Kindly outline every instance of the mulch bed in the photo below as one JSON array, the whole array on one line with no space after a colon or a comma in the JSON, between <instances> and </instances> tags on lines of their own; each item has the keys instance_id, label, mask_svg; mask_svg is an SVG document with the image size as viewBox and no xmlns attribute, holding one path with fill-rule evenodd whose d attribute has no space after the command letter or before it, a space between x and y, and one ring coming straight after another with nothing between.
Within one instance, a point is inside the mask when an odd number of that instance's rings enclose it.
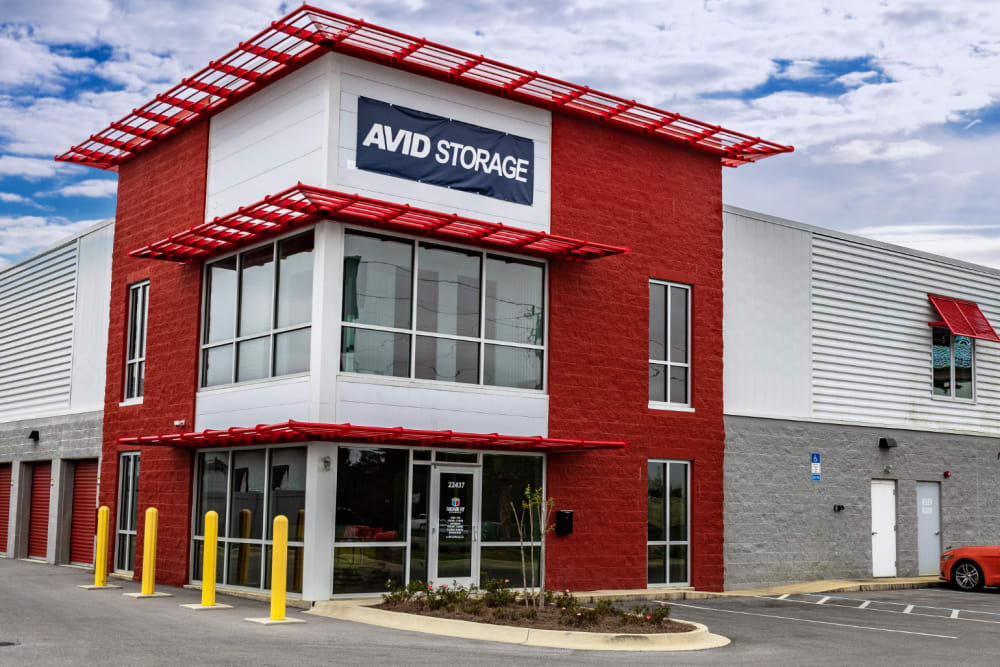
<instances>
[{"instance_id":1,"label":"mulch bed","mask_svg":"<svg viewBox=\"0 0 1000 667\"><path fill-rule=\"evenodd\" d=\"M524 616L529 609L523 606L496 608L484 608L480 614L473 614L460 609L452 610L442 609L430 611L422 601L409 601L396 604L381 603L375 607L379 609L448 619L538 629L623 634L644 634L679 633L692 631L696 628L689 624L668 619L658 626L650 623L624 623L620 617L605 616L594 622L584 625L568 624L561 614L560 608L555 606L547 606L537 610L537 617L533 619Z\"/></svg>"}]
</instances>

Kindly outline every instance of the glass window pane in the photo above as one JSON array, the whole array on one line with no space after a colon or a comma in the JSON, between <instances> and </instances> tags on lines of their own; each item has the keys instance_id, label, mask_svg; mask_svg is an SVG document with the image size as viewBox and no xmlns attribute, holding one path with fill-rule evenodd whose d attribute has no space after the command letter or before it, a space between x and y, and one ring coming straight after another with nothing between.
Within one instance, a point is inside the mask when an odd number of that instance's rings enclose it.
<instances>
[{"instance_id":1,"label":"glass window pane","mask_svg":"<svg viewBox=\"0 0 1000 667\"><path fill-rule=\"evenodd\" d=\"M429 450L413 450L413 460L418 461L430 461L432 452Z\"/></svg>"},{"instance_id":2,"label":"glass window pane","mask_svg":"<svg viewBox=\"0 0 1000 667\"><path fill-rule=\"evenodd\" d=\"M438 523L437 578L442 584L453 579L475 576L472 569L473 551L473 533L474 523L472 513L474 505L474 473L442 469L439 474L440 490L437 505Z\"/></svg>"},{"instance_id":3,"label":"glass window pane","mask_svg":"<svg viewBox=\"0 0 1000 667\"><path fill-rule=\"evenodd\" d=\"M137 375L138 367L138 363L129 363L126 367L126 390L125 399L136 398L139 396L138 391L138 380Z\"/></svg>"},{"instance_id":4,"label":"glass window pane","mask_svg":"<svg viewBox=\"0 0 1000 667\"><path fill-rule=\"evenodd\" d=\"M138 454L127 457L131 460L131 467L130 471L132 476L129 487L130 503L130 516L129 529L133 531L137 530L138 502L138 491L140 467L140 459Z\"/></svg>"},{"instance_id":5,"label":"glass window pane","mask_svg":"<svg viewBox=\"0 0 1000 667\"><path fill-rule=\"evenodd\" d=\"M670 379L670 402L675 403L688 404L687 379L688 372L686 367L671 366L669 369Z\"/></svg>"},{"instance_id":6,"label":"glass window pane","mask_svg":"<svg viewBox=\"0 0 1000 667\"><path fill-rule=\"evenodd\" d=\"M404 572L405 547L336 547L334 557L333 594L385 593L387 580L403 582Z\"/></svg>"},{"instance_id":7,"label":"glass window pane","mask_svg":"<svg viewBox=\"0 0 1000 667\"><path fill-rule=\"evenodd\" d=\"M688 493L687 488L687 465L680 463L670 463L669 467L670 499L669 507L670 523L670 541L688 541L687 512Z\"/></svg>"},{"instance_id":8,"label":"glass window pane","mask_svg":"<svg viewBox=\"0 0 1000 667\"><path fill-rule=\"evenodd\" d=\"M309 371L311 335L311 328L307 328L275 335L275 350L274 375L278 376Z\"/></svg>"},{"instance_id":9,"label":"glass window pane","mask_svg":"<svg viewBox=\"0 0 1000 667\"><path fill-rule=\"evenodd\" d=\"M261 539L264 519L265 449L238 450L233 453L229 538Z\"/></svg>"},{"instance_id":10,"label":"glass window pane","mask_svg":"<svg viewBox=\"0 0 1000 667\"><path fill-rule=\"evenodd\" d=\"M407 473L409 465L408 450L378 449L351 447L339 447L338 454L336 520L335 541L401 541L406 539Z\"/></svg>"},{"instance_id":11,"label":"glass window pane","mask_svg":"<svg viewBox=\"0 0 1000 667\"><path fill-rule=\"evenodd\" d=\"M203 351L203 377L202 386L208 387L232 383L233 361L233 345L229 344L207 349Z\"/></svg>"},{"instance_id":12,"label":"glass window pane","mask_svg":"<svg viewBox=\"0 0 1000 667\"><path fill-rule=\"evenodd\" d=\"M954 343L955 392L955 397L973 399L973 342L971 338L963 336L954 336Z\"/></svg>"},{"instance_id":13,"label":"glass window pane","mask_svg":"<svg viewBox=\"0 0 1000 667\"><path fill-rule=\"evenodd\" d=\"M478 455L473 452L459 452L437 451L434 457L435 461L442 462L469 463L478 463Z\"/></svg>"},{"instance_id":14,"label":"glass window pane","mask_svg":"<svg viewBox=\"0 0 1000 667\"><path fill-rule=\"evenodd\" d=\"M410 564L410 581L427 581L428 524L429 508L430 466L413 466L413 487L411 493Z\"/></svg>"},{"instance_id":15,"label":"glass window pane","mask_svg":"<svg viewBox=\"0 0 1000 667\"><path fill-rule=\"evenodd\" d=\"M665 464L661 462L648 462L647 517L647 540L652 541L666 540L665 493Z\"/></svg>"},{"instance_id":16,"label":"glass window pane","mask_svg":"<svg viewBox=\"0 0 1000 667\"><path fill-rule=\"evenodd\" d=\"M198 490L196 510L196 524L195 535L204 536L204 517L207 512L215 510L218 514L218 528L220 538L226 535L226 502L228 479L228 469L229 455L227 451L222 453L203 453L199 455L199 467Z\"/></svg>"},{"instance_id":17,"label":"glass window pane","mask_svg":"<svg viewBox=\"0 0 1000 667\"><path fill-rule=\"evenodd\" d=\"M649 584L662 584L667 582L666 577L666 546L647 546L647 575Z\"/></svg>"},{"instance_id":18,"label":"glass window pane","mask_svg":"<svg viewBox=\"0 0 1000 667\"><path fill-rule=\"evenodd\" d=\"M138 333L138 356L145 357L148 305L148 300L149 284L147 283L140 288L140 302L138 314L139 318Z\"/></svg>"},{"instance_id":19,"label":"glass window pane","mask_svg":"<svg viewBox=\"0 0 1000 667\"><path fill-rule=\"evenodd\" d=\"M649 283L649 359L666 360L666 297L667 287L661 284Z\"/></svg>"},{"instance_id":20,"label":"glass window pane","mask_svg":"<svg viewBox=\"0 0 1000 667\"><path fill-rule=\"evenodd\" d=\"M687 583L687 558L688 546L684 545L671 545L669 548L670 555L669 572L669 583L676 584Z\"/></svg>"},{"instance_id":21,"label":"glass window pane","mask_svg":"<svg viewBox=\"0 0 1000 667\"><path fill-rule=\"evenodd\" d=\"M417 328L422 331L475 337L479 335L480 289L480 276L481 256L480 252L471 252L421 244L419 248L419 271L417 295Z\"/></svg>"},{"instance_id":22,"label":"glass window pane","mask_svg":"<svg viewBox=\"0 0 1000 667\"><path fill-rule=\"evenodd\" d=\"M343 320L347 322L358 322L388 327L409 328L411 319L412 267L412 242L348 232L345 237Z\"/></svg>"},{"instance_id":23,"label":"glass window pane","mask_svg":"<svg viewBox=\"0 0 1000 667\"><path fill-rule=\"evenodd\" d=\"M313 233L310 232L278 242L278 270L277 329L311 321L313 274Z\"/></svg>"},{"instance_id":24,"label":"glass window pane","mask_svg":"<svg viewBox=\"0 0 1000 667\"><path fill-rule=\"evenodd\" d=\"M268 336L238 343L238 364L236 381L240 382L265 378L269 376L269 369L270 337Z\"/></svg>"},{"instance_id":25,"label":"glass window pane","mask_svg":"<svg viewBox=\"0 0 1000 667\"><path fill-rule=\"evenodd\" d=\"M542 350L523 348L517 348L488 344L485 347L484 384L489 385L541 390L542 386L543 354Z\"/></svg>"},{"instance_id":26,"label":"glass window pane","mask_svg":"<svg viewBox=\"0 0 1000 667\"><path fill-rule=\"evenodd\" d=\"M670 362L688 363L688 344L687 340L688 328L688 308L687 304L688 290L683 288L670 287Z\"/></svg>"},{"instance_id":27,"label":"glass window pane","mask_svg":"<svg viewBox=\"0 0 1000 667\"><path fill-rule=\"evenodd\" d=\"M144 371L145 361L141 361L136 364L135 374L136 390L135 397L142 397L144 390Z\"/></svg>"},{"instance_id":28,"label":"glass window pane","mask_svg":"<svg viewBox=\"0 0 1000 667\"><path fill-rule=\"evenodd\" d=\"M410 335L348 327L342 329L341 371L401 377L409 377L409 355Z\"/></svg>"},{"instance_id":29,"label":"glass window pane","mask_svg":"<svg viewBox=\"0 0 1000 667\"><path fill-rule=\"evenodd\" d=\"M286 572L286 591L292 593L301 593L304 567L304 547L300 546L290 546L287 551ZM272 579L271 571L272 557L272 547L267 545L266 549L264 589L271 589Z\"/></svg>"},{"instance_id":30,"label":"glass window pane","mask_svg":"<svg viewBox=\"0 0 1000 667\"><path fill-rule=\"evenodd\" d=\"M519 546L509 547L490 547L482 546L480 560L480 575L481 587L488 578L500 581L509 580L504 586L511 588L523 588L531 585L531 558L530 551L534 553L535 586L540 582L539 570L540 564L540 548L534 547L525 549L525 570L522 572L521 551ZM526 575L528 581L524 581Z\"/></svg>"},{"instance_id":31,"label":"glass window pane","mask_svg":"<svg viewBox=\"0 0 1000 667\"><path fill-rule=\"evenodd\" d=\"M229 543L229 559L226 583L232 585L256 588L260 588L261 580L261 561L262 549L261 544Z\"/></svg>"},{"instance_id":32,"label":"glass window pane","mask_svg":"<svg viewBox=\"0 0 1000 667\"><path fill-rule=\"evenodd\" d=\"M272 538L274 517L281 515L285 516L289 522L288 536L289 542L302 542L304 539L305 523L306 447L296 447L294 448L279 448L270 450L270 482L269 511L267 519L267 529L268 539Z\"/></svg>"},{"instance_id":33,"label":"glass window pane","mask_svg":"<svg viewBox=\"0 0 1000 667\"><path fill-rule=\"evenodd\" d=\"M140 324L139 319L140 293L140 288L134 287L129 290L129 337L127 349L127 359L131 360L138 357L137 348L138 350L139 328Z\"/></svg>"},{"instance_id":34,"label":"glass window pane","mask_svg":"<svg viewBox=\"0 0 1000 667\"><path fill-rule=\"evenodd\" d=\"M933 395L951 396L951 331L942 327L936 327L932 329L933 385Z\"/></svg>"},{"instance_id":35,"label":"glass window pane","mask_svg":"<svg viewBox=\"0 0 1000 667\"><path fill-rule=\"evenodd\" d=\"M528 344L539 345L544 344L544 265L496 256L488 256L486 270L485 337L489 339Z\"/></svg>"},{"instance_id":36,"label":"glass window pane","mask_svg":"<svg viewBox=\"0 0 1000 667\"><path fill-rule=\"evenodd\" d=\"M662 365L653 364L649 364L649 401L665 402L666 398L667 384L666 380L667 374L667 367Z\"/></svg>"},{"instance_id":37,"label":"glass window pane","mask_svg":"<svg viewBox=\"0 0 1000 667\"><path fill-rule=\"evenodd\" d=\"M273 310L272 296L274 280L274 245L267 245L241 255L241 279L239 332L239 336L246 336L271 330L273 321Z\"/></svg>"},{"instance_id":38,"label":"glass window pane","mask_svg":"<svg viewBox=\"0 0 1000 667\"><path fill-rule=\"evenodd\" d=\"M475 342L420 336L416 337L415 363L415 377L425 379L478 384L478 365L479 344Z\"/></svg>"},{"instance_id":39,"label":"glass window pane","mask_svg":"<svg viewBox=\"0 0 1000 667\"><path fill-rule=\"evenodd\" d=\"M207 284L206 288L207 300L204 342L209 343L233 338L235 333L237 268L237 257L234 256L209 265L206 274Z\"/></svg>"},{"instance_id":40,"label":"glass window pane","mask_svg":"<svg viewBox=\"0 0 1000 667\"><path fill-rule=\"evenodd\" d=\"M533 489L542 487L542 457L483 454L481 522L482 541L488 542L519 541L514 512L520 513L526 487L530 484Z\"/></svg>"}]
</instances>

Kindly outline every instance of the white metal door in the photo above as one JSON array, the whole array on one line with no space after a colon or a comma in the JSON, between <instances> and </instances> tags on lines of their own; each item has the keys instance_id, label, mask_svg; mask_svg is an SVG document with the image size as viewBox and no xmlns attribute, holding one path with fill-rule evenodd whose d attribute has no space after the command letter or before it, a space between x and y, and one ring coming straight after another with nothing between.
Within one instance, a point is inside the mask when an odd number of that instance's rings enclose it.
<instances>
[{"instance_id":1,"label":"white metal door","mask_svg":"<svg viewBox=\"0 0 1000 667\"><path fill-rule=\"evenodd\" d=\"M940 485L936 482L917 482L917 517L918 539L918 570L920 575L934 575L939 573L940 567L941 546L940 501Z\"/></svg>"},{"instance_id":2,"label":"white metal door","mask_svg":"<svg viewBox=\"0 0 1000 667\"><path fill-rule=\"evenodd\" d=\"M887 480L873 480L871 486L872 528L872 549L873 577L896 577L896 499L895 482Z\"/></svg>"},{"instance_id":3,"label":"white metal door","mask_svg":"<svg viewBox=\"0 0 1000 667\"><path fill-rule=\"evenodd\" d=\"M435 586L456 584L466 586L479 585L480 549L480 467L444 466L434 465L432 469L430 499L428 567L428 581Z\"/></svg>"}]
</instances>

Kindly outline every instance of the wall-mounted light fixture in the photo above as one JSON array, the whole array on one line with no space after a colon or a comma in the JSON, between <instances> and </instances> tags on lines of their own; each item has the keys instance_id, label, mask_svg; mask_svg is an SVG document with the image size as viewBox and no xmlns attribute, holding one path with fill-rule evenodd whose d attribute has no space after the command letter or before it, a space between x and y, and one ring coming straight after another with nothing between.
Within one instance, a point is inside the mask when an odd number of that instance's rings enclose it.
<instances>
[{"instance_id":1,"label":"wall-mounted light fixture","mask_svg":"<svg viewBox=\"0 0 1000 667\"><path fill-rule=\"evenodd\" d=\"M841 504L835 504L833 507L833 511L836 512L840 512L844 510L845 506Z\"/></svg>"},{"instance_id":2,"label":"wall-mounted light fixture","mask_svg":"<svg viewBox=\"0 0 1000 667\"><path fill-rule=\"evenodd\" d=\"M946 478L950 478L952 474L951 471L947 470L945 472L944 470L943 476Z\"/></svg>"},{"instance_id":3,"label":"wall-mounted light fixture","mask_svg":"<svg viewBox=\"0 0 1000 667\"><path fill-rule=\"evenodd\" d=\"M28 437L36 446L38 443L40 438L40 434L38 430L33 430L29 433Z\"/></svg>"},{"instance_id":4,"label":"wall-mounted light fixture","mask_svg":"<svg viewBox=\"0 0 1000 667\"><path fill-rule=\"evenodd\" d=\"M894 438L882 437L884 438L879 438L878 445L880 449L885 449L894 448L898 446L897 442Z\"/></svg>"},{"instance_id":5,"label":"wall-mounted light fixture","mask_svg":"<svg viewBox=\"0 0 1000 667\"><path fill-rule=\"evenodd\" d=\"M883 470L884 474L891 474L892 470L892 466L890 465L886 465Z\"/></svg>"},{"instance_id":6,"label":"wall-mounted light fixture","mask_svg":"<svg viewBox=\"0 0 1000 667\"><path fill-rule=\"evenodd\" d=\"M322 467L323 471L330 471L332 463L331 457L327 456L322 458Z\"/></svg>"}]
</instances>

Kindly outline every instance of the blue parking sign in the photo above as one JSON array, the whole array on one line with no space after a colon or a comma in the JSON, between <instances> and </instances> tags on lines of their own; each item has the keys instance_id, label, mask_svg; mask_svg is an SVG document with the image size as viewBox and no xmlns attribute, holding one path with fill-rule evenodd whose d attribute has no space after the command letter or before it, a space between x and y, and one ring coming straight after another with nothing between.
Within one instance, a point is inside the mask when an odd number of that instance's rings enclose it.
<instances>
[{"instance_id":1,"label":"blue parking sign","mask_svg":"<svg viewBox=\"0 0 1000 667\"><path fill-rule=\"evenodd\" d=\"M811 453L811 481L821 481L821 455L818 453Z\"/></svg>"}]
</instances>

